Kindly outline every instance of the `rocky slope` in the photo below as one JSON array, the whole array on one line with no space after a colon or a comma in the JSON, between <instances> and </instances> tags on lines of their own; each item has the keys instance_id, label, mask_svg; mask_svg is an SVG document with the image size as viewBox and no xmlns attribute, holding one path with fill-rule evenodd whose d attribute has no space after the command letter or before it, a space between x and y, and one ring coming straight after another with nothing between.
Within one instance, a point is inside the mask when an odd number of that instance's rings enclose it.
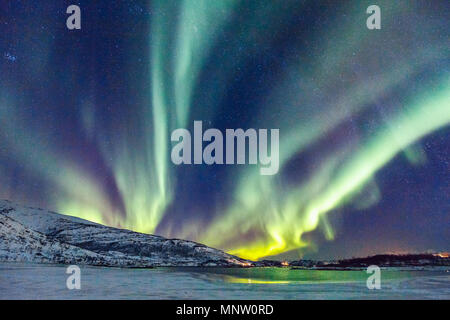
<instances>
[{"instance_id":1,"label":"rocky slope","mask_svg":"<svg viewBox=\"0 0 450 320\"><path fill-rule=\"evenodd\" d=\"M6 200L0 200L0 261L73 264L84 264L102 266L125 267L182 266L252 266L253 263L225 253L221 251L194 242L176 239L168 239L158 236L134 232L105 226L81 219L50 212L45 210L18 206Z\"/></svg>"}]
</instances>

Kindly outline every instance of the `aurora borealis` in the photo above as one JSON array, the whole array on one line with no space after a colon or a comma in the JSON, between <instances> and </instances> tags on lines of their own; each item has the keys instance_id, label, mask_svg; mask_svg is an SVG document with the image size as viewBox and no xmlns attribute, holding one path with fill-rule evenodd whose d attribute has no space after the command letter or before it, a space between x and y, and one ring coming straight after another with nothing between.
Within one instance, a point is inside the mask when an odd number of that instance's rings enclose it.
<instances>
[{"instance_id":1,"label":"aurora borealis","mask_svg":"<svg viewBox=\"0 0 450 320\"><path fill-rule=\"evenodd\" d=\"M444 1L249 1L227 0L82 1L60 3L41 1L3 1L0 6L0 197L110 225L169 237L188 238L252 260L286 253L293 255L345 256L381 252L425 250L449 250L450 236L450 139L450 98L449 5ZM195 119L210 128L276 128L280 130L279 174L263 177L256 165L207 165L175 166L171 161L171 132L179 127L192 129ZM65 28L66 9L71 3L81 6L83 29L70 31ZM381 7L382 30L366 29L366 7L375 3Z\"/></svg>"}]
</instances>

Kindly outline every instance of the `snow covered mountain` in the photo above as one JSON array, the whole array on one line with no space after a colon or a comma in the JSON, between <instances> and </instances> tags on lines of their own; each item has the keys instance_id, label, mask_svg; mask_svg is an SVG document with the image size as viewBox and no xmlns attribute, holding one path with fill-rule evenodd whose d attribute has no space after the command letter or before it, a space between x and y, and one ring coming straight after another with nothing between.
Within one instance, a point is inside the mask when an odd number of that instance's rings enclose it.
<instances>
[{"instance_id":1,"label":"snow covered mountain","mask_svg":"<svg viewBox=\"0 0 450 320\"><path fill-rule=\"evenodd\" d=\"M163 237L104 226L89 221L44 210L16 205L6 200L0 200L0 261L70 264L82 264L102 266L125 267L182 266L253 266L252 262L230 255L224 252L195 242L176 239L167 239Z\"/></svg>"}]
</instances>

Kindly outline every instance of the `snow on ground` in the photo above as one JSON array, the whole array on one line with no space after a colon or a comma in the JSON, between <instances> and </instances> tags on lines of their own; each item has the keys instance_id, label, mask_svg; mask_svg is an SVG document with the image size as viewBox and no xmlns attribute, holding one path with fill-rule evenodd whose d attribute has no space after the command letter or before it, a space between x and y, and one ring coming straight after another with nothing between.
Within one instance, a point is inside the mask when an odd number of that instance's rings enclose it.
<instances>
[{"instance_id":1,"label":"snow on ground","mask_svg":"<svg viewBox=\"0 0 450 320\"><path fill-rule=\"evenodd\" d=\"M129 267L175 266L244 266L249 265L248 261L232 256L221 251L194 242L175 239L167 239L159 236L144 234L122 229L112 228L74 217L66 216L45 210L20 206L5 200L0 200L0 261L32 262L43 263L71 263L106 266Z\"/></svg>"}]
</instances>

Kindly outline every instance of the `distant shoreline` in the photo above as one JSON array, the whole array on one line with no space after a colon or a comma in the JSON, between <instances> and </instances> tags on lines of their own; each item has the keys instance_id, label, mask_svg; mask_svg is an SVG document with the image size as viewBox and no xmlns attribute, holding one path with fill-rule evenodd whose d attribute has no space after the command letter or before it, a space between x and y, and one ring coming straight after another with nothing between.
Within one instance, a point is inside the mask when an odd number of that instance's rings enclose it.
<instances>
[{"instance_id":1,"label":"distant shoreline","mask_svg":"<svg viewBox=\"0 0 450 320\"><path fill-rule=\"evenodd\" d=\"M381 267L421 268L437 266L450 267L450 256L449 252L413 254L380 254L362 258L322 261L309 260L285 261L264 260L254 261L244 259L196 242L178 239L169 239L159 236L140 233L128 230L109 227L78 218L63 215L45 210L17 205L5 200L0 200L0 262L24 262L48 264L79 265L148 269L158 267L220 267L224 268L285 267L309 270L347 270L365 269L369 266L374 265Z\"/></svg>"}]
</instances>

